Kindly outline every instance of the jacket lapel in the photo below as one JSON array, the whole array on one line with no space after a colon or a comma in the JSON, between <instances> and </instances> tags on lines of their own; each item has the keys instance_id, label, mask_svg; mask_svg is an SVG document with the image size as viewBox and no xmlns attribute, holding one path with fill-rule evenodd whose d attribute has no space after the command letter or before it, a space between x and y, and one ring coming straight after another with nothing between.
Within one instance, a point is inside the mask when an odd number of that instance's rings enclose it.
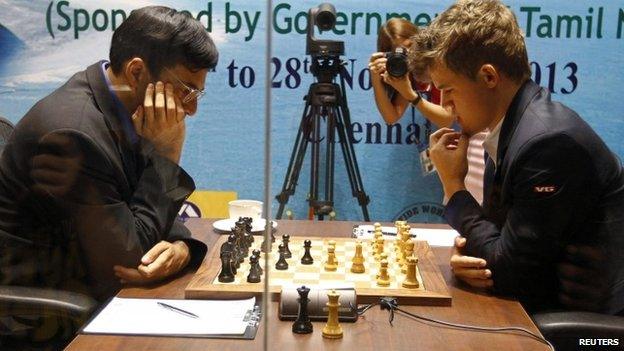
<instances>
[{"instance_id":1,"label":"jacket lapel","mask_svg":"<svg viewBox=\"0 0 624 351\"><path fill-rule=\"evenodd\" d=\"M138 178L134 147L130 141L130 137L125 134L120 117L126 115L125 111L119 111L119 107L115 103L102 72L102 68L103 60L88 67L86 71L87 79L94 96L95 101L102 112L111 137L115 141L115 146L123 164L125 174L131 190L135 188Z\"/></svg>"}]
</instances>

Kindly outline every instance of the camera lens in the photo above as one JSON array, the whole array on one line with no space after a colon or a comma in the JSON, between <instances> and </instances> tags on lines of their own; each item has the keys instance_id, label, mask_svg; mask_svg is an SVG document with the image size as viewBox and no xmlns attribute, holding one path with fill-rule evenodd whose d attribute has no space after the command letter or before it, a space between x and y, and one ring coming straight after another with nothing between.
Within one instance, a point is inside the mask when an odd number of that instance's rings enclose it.
<instances>
[{"instance_id":1,"label":"camera lens","mask_svg":"<svg viewBox=\"0 0 624 351\"><path fill-rule=\"evenodd\" d=\"M397 47L394 51L385 53L387 59L386 66L386 70L391 76L396 77L401 77L405 75L408 71L408 65L407 50L402 47Z\"/></svg>"},{"instance_id":2,"label":"camera lens","mask_svg":"<svg viewBox=\"0 0 624 351\"><path fill-rule=\"evenodd\" d=\"M324 3L318 6L318 11L316 15L316 24L320 30L326 31L331 30L334 26L336 19L336 12L335 8L332 4Z\"/></svg>"}]
</instances>

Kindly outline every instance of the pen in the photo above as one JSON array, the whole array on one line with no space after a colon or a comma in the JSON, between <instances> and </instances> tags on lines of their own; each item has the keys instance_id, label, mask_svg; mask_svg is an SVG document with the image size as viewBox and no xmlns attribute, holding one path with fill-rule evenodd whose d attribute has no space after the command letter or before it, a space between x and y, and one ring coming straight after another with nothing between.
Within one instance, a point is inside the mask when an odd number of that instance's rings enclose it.
<instances>
[{"instance_id":1,"label":"pen","mask_svg":"<svg viewBox=\"0 0 624 351\"><path fill-rule=\"evenodd\" d=\"M181 314L192 318L198 318L200 317L192 313L176 307L170 305L162 302L157 302L158 305L162 307Z\"/></svg>"}]
</instances>

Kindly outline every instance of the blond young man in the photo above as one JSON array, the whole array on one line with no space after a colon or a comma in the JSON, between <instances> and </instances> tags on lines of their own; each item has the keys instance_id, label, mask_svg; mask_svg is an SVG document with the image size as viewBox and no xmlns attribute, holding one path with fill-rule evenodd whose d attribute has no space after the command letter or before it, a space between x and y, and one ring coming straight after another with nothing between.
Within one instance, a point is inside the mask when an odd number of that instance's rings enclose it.
<instances>
[{"instance_id":1,"label":"blond young man","mask_svg":"<svg viewBox=\"0 0 624 351\"><path fill-rule=\"evenodd\" d=\"M448 222L463 236L456 243L460 252L452 257L451 264L457 277L473 286L492 287L496 292L517 297L529 311L560 307L566 304L562 297L584 293L574 283L561 279L561 263L574 255L573 247L591 247L600 252L604 266L594 278L605 291L597 296L596 310L614 315L624 309L624 232L624 173L621 164L595 132L572 110L551 100L550 94L531 80L527 52L523 36L513 13L499 0L463 0L454 4L436 18L428 28L415 37L410 57L419 69L428 71L434 83L443 93L442 106L452 110L462 130L458 132L448 128L441 129L430 136L431 157L438 171L448 203L444 212ZM484 184L484 199L482 207L465 189L464 179L467 171L467 138L484 130L491 131L483 144L488 156Z\"/></svg>"}]
</instances>

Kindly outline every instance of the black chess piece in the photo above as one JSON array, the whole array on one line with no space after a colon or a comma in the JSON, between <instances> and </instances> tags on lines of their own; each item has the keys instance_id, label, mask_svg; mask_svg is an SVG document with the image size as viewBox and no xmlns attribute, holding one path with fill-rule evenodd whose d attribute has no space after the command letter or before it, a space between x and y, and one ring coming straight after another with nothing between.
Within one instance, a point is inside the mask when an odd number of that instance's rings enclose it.
<instances>
[{"instance_id":1,"label":"black chess piece","mask_svg":"<svg viewBox=\"0 0 624 351\"><path fill-rule=\"evenodd\" d=\"M286 234L282 235L282 242L284 246L285 254L285 258L289 259L290 258L292 257L292 254L289 248L289 244L290 236L291 235Z\"/></svg>"},{"instance_id":2,"label":"black chess piece","mask_svg":"<svg viewBox=\"0 0 624 351\"><path fill-rule=\"evenodd\" d=\"M258 257L258 261L260 262L261 252L262 251L258 249L254 249L252 252L252 255L256 255L254 256ZM261 274L262 276L263 272L262 264L258 263L258 268L260 276Z\"/></svg>"},{"instance_id":3,"label":"black chess piece","mask_svg":"<svg viewBox=\"0 0 624 351\"><path fill-rule=\"evenodd\" d=\"M313 326L310 320L308 313L308 301L309 303L308 294L310 289L302 285L297 291L299 295L298 301L299 305L298 312L298 316L295 322L293 323L292 328L293 333L302 334L307 334L313 332Z\"/></svg>"},{"instance_id":4,"label":"black chess piece","mask_svg":"<svg viewBox=\"0 0 624 351\"><path fill-rule=\"evenodd\" d=\"M239 268L241 263L241 262L245 259L241 257L240 258L241 254L239 247L237 246L236 239L236 235L231 233L229 237L228 235L228 241L232 246L232 264L234 265L234 269L235 269Z\"/></svg>"},{"instance_id":5,"label":"black chess piece","mask_svg":"<svg viewBox=\"0 0 624 351\"><path fill-rule=\"evenodd\" d=\"M253 225L252 226L253 220L251 217L242 217L242 219L245 224L245 226L246 232L251 233L252 233ZM253 237L252 238L253 240Z\"/></svg>"},{"instance_id":6,"label":"black chess piece","mask_svg":"<svg viewBox=\"0 0 624 351\"><path fill-rule=\"evenodd\" d=\"M250 283L259 283L261 280L261 273L259 272L260 266L258 262L258 256L252 255L250 257L250 269L249 273L247 277L247 282Z\"/></svg>"},{"instance_id":7,"label":"black chess piece","mask_svg":"<svg viewBox=\"0 0 624 351\"><path fill-rule=\"evenodd\" d=\"M276 262L275 267L278 270L287 270L288 268L288 263L285 258L285 254L284 245L280 243L279 248L279 260Z\"/></svg>"},{"instance_id":8,"label":"black chess piece","mask_svg":"<svg viewBox=\"0 0 624 351\"><path fill-rule=\"evenodd\" d=\"M245 245L246 249L248 250L250 249L253 242L254 242L253 235L250 233L246 232L243 234L243 238Z\"/></svg>"},{"instance_id":9,"label":"black chess piece","mask_svg":"<svg viewBox=\"0 0 624 351\"><path fill-rule=\"evenodd\" d=\"M232 270L233 265L232 264L232 252L228 251L225 251L220 254L221 262L221 271L218 277L218 281L224 283L229 283L234 282L235 274Z\"/></svg>"},{"instance_id":10,"label":"black chess piece","mask_svg":"<svg viewBox=\"0 0 624 351\"><path fill-rule=\"evenodd\" d=\"M304 243L304 247L305 251L304 254L301 259L301 264L305 265L309 265L313 264L313 258L310 253L311 245L311 241L309 240L305 240Z\"/></svg>"}]
</instances>

